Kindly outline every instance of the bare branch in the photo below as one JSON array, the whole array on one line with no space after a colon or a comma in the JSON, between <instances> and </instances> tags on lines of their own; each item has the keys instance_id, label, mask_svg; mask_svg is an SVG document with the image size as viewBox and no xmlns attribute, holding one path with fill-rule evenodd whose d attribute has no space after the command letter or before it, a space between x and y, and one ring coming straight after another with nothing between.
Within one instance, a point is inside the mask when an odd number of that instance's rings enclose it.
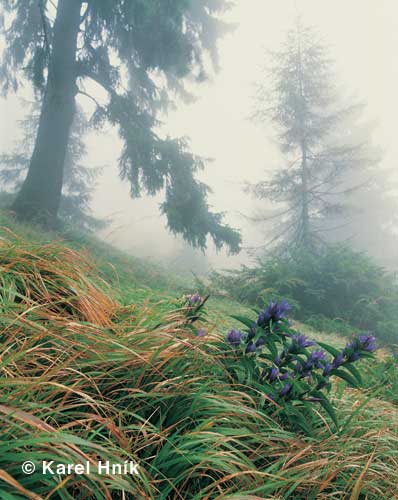
<instances>
[{"instance_id":1,"label":"bare branch","mask_svg":"<svg viewBox=\"0 0 398 500\"><path fill-rule=\"evenodd\" d=\"M93 101L99 109L103 109L103 106L91 95L84 91L79 89L77 93L86 97Z\"/></svg>"}]
</instances>

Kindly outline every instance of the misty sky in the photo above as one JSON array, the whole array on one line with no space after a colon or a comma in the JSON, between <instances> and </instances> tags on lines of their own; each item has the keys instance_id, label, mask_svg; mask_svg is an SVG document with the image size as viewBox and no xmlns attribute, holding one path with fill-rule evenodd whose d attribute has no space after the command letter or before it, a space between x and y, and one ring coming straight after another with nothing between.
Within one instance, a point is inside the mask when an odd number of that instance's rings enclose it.
<instances>
[{"instance_id":1,"label":"misty sky","mask_svg":"<svg viewBox=\"0 0 398 500\"><path fill-rule=\"evenodd\" d=\"M383 166L394 167L398 154L398 142L396 138L396 113L398 109L398 1L392 0L236 0L236 7L225 17L238 25L235 31L224 38L220 45L220 58L221 70L212 81L196 88L197 102L189 105L179 104L178 110L165 117L164 132L174 136L189 136L194 153L213 158L201 178L213 188L214 194L209 198L215 210L227 212L227 221L236 227L244 227L244 244L249 246L261 242L261 236L239 213L252 214L254 207L254 201L242 192L243 182L260 180L266 173L266 169L277 168L280 159L275 146L265 132L248 120L252 105L253 85L261 79L267 49L278 49L298 10L302 13L303 21L316 27L322 34L336 62L338 83L346 92L367 103L366 119L377 120L374 140L384 151ZM107 240L133 253L155 257L167 254L180 246L179 241L168 235L158 211L159 199L130 200L128 186L117 178L117 160L120 144L115 131L107 128L100 136L90 133L88 164L106 166L92 205L96 213L104 217L113 217L115 223L101 235ZM24 115L15 98L0 102L1 150L6 151L18 134L17 120ZM213 265L230 265L246 260L245 253L228 261L223 253L218 256L209 251Z\"/></svg>"}]
</instances>

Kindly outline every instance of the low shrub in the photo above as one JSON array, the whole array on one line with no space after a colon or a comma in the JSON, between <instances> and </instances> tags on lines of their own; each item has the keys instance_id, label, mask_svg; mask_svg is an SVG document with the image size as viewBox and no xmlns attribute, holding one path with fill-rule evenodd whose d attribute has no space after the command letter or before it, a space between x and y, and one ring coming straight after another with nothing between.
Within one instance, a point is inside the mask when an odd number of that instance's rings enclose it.
<instances>
[{"instance_id":1,"label":"low shrub","mask_svg":"<svg viewBox=\"0 0 398 500\"><path fill-rule=\"evenodd\" d=\"M322 315L315 314L306 318L305 319L305 325L310 327L317 331L342 336L352 336L353 327L348 323L342 319L332 319Z\"/></svg>"},{"instance_id":2,"label":"low shrub","mask_svg":"<svg viewBox=\"0 0 398 500\"><path fill-rule=\"evenodd\" d=\"M236 299L255 306L261 306L267 296L272 296L278 299L285 298L293 305L295 319L305 320L311 317L314 323L325 318L346 326L338 330L347 330L347 326L366 331L373 331L379 339L385 342L394 343L398 341L397 325L398 321L398 284L396 276L388 273L385 269L375 264L371 258L364 254L356 252L345 246L336 245L323 248L317 255L303 250L297 250L278 256L260 259L254 267L244 267L239 270L213 274L212 278L215 285L225 290Z\"/></svg>"}]
</instances>

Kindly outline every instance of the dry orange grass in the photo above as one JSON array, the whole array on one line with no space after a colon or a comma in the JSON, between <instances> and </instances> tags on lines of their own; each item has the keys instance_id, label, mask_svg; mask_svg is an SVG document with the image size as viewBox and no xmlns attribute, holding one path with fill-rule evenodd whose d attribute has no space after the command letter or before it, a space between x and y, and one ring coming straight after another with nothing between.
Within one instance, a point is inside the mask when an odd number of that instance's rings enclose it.
<instances>
[{"instance_id":1,"label":"dry orange grass","mask_svg":"<svg viewBox=\"0 0 398 500\"><path fill-rule=\"evenodd\" d=\"M117 306L116 302L110 298L110 290L104 282L100 283L107 293L99 289L98 284L100 280L97 275L95 285L90 278L94 269L93 261L89 254L78 252L64 246L53 244L42 245L38 244L28 245L11 232L11 239L0 238L0 275L4 284L9 284L16 295L16 299L24 302L27 308L38 307L55 313L57 317L64 316L69 317L103 326L109 326Z\"/></svg>"}]
</instances>

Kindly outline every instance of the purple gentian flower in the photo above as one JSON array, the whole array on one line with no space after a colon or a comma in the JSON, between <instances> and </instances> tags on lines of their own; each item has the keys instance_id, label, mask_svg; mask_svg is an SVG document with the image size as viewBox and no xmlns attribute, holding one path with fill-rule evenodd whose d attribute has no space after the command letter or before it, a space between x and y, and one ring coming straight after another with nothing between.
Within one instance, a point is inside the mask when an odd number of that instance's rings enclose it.
<instances>
[{"instance_id":1,"label":"purple gentian flower","mask_svg":"<svg viewBox=\"0 0 398 500\"><path fill-rule=\"evenodd\" d=\"M280 396L282 397L287 395L290 391L292 387L293 386L289 383L288 383L284 385L284 386L279 393Z\"/></svg>"},{"instance_id":2,"label":"purple gentian flower","mask_svg":"<svg viewBox=\"0 0 398 500\"><path fill-rule=\"evenodd\" d=\"M339 368L344 362L344 358L345 354L344 351L341 351L333 360L332 366L334 370L335 369Z\"/></svg>"},{"instance_id":3,"label":"purple gentian flower","mask_svg":"<svg viewBox=\"0 0 398 500\"><path fill-rule=\"evenodd\" d=\"M254 337L256 335L257 331L257 325L254 321L251 325L251 326L248 333L248 338L250 339Z\"/></svg>"},{"instance_id":4,"label":"purple gentian flower","mask_svg":"<svg viewBox=\"0 0 398 500\"><path fill-rule=\"evenodd\" d=\"M280 380L287 380L289 378L289 374L290 373L286 372L284 373L280 376Z\"/></svg>"},{"instance_id":5,"label":"purple gentian flower","mask_svg":"<svg viewBox=\"0 0 398 500\"><path fill-rule=\"evenodd\" d=\"M259 326L264 327L267 325L270 320L270 318L267 312L265 311L261 311L258 317L258 318L257 322Z\"/></svg>"},{"instance_id":6,"label":"purple gentian flower","mask_svg":"<svg viewBox=\"0 0 398 500\"><path fill-rule=\"evenodd\" d=\"M202 328L200 328L199 330L198 328L197 335L199 337L204 337L206 334L206 330Z\"/></svg>"},{"instance_id":7,"label":"purple gentian flower","mask_svg":"<svg viewBox=\"0 0 398 500\"><path fill-rule=\"evenodd\" d=\"M376 337L372 335L362 335L358 337L358 340L360 344L361 349L368 352L374 352L377 348L376 341Z\"/></svg>"},{"instance_id":8,"label":"purple gentian flower","mask_svg":"<svg viewBox=\"0 0 398 500\"><path fill-rule=\"evenodd\" d=\"M240 331L233 329L227 334L226 339L228 343L235 347L239 346L244 337L244 333Z\"/></svg>"},{"instance_id":9,"label":"purple gentian flower","mask_svg":"<svg viewBox=\"0 0 398 500\"><path fill-rule=\"evenodd\" d=\"M278 368L274 367L272 367L269 374L268 378L270 382L273 382L278 378L279 372Z\"/></svg>"},{"instance_id":10,"label":"purple gentian flower","mask_svg":"<svg viewBox=\"0 0 398 500\"><path fill-rule=\"evenodd\" d=\"M274 315L274 321L278 321L285 318L287 314L291 309L291 307L289 303L285 300L284 300L276 304Z\"/></svg>"},{"instance_id":11,"label":"purple gentian flower","mask_svg":"<svg viewBox=\"0 0 398 500\"><path fill-rule=\"evenodd\" d=\"M375 342L376 338L372 335L360 335L350 343L346 347L343 351L349 362L354 362L361 358L361 351L369 352L373 352L378 348Z\"/></svg>"},{"instance_id":12,"label":"purple gentian flower","mask_svg":"<svg viewBox=\"0 0 398 500\"><path fill-rule=\"evenodd\" d=\"M346 354L348 350L349 351L355 351L359 346L358 340L356 338L354 341L346 345L346 346L343 352Z\"/></svg>"},{"instance_id":13,"label":"purple gentian flower","mask_svg":"<svg viewBox=\"0 0 398 500\"><path fill-rule=\"evenodd\" d=\"M256 348L260 348L265 344L265 340L264 337L260 337L256 340L255 344Z\"/></svg>"},{"instance_id":14,"label":"purple gentian flower","mask_svg":"<svg viewBox=\"0 0 398 500\"><path fill-rule=\"evenodd\" d=\"M326 377L327 376L329 376L333 368L333 365L330 363L326 363L324 366L323 372L322 375Z\"/></svg>"},{"instance_id":15,"label":"purple gentian flower","mask_svg":"<svg viewBox=\"0 0 398 500\"><path fill-rule=\"evenodd\" d=\"M202 300L201 296L198 294L188 295L188 301L190 305L195 305Z\"/></svg>"},{"instance_id":16,"label":"purple gentian flower","mask_svg":"<svg viewBox=\"0 0 398 500\"><path fill-rule=\"evenodd\" d=\"M314 366L315 368L319 368L323 365L321 363L325 358L326 354L324 350L321 350L317 351L312 351L305 365L305 369L309 369L313 367Z\"/></svg>"},{"instance_id":17,"label":"purple gentian flower","mask_svg":"<svg viewBox=\"0 0 398 500\"><path fill-rule=\"evenodd\" d=\"M298 361L297 361L294 367L294 371L297 373L300 373L303 369L303 368L302 364Z\"/></svg>"},{"instance_id":18,"label":"purple gentian flower","mask_svg":"<svg viewBox=\"0 0 398 500\"><path fill-rule=\"evenodd\" d=\"M309 340L305 335L301 334L299 335L293 337L293 338L297 343L297 345L301 348L305 348L316 345L315 341Z\"/></svg>"},{"instance_id":19,"label":"purple gentian flower","mask_svg":"<svg viewBox=\"0 0 398 500\"><path fill-rule=\"evenodd\" d=\"M296 335L291 336L292 342L288 348L288 351L292 353L298 352L308 347L316 345L315 341L309 340L305 335L301 334L296 334Z\"/></svg>"},{"instance_id":20,"label":"purple gentian flower","mask_svg":"<svg viewBox=\"0 0 398 500\"><path fill-rule=\"evenodd\" d=\"M286 300L279 302L274 302L271 300L268 307L261 311L258 318L257 324L262 327L267 327L270 321L277 322L285 318L288 311L290 311L291 307Z\"/></svg>"},{"instance_id":21,"label":"purple gentian flower","mask_svg":"<svg viewBox=\"0 0 398 500\"><path fill-rule=\"evenodd\" d=\"M250 341L247 345L246 350L245 349L246 354L248 353L252 353L256 352L256 347L254 343Z\"/></svg>"}]
</instances>

